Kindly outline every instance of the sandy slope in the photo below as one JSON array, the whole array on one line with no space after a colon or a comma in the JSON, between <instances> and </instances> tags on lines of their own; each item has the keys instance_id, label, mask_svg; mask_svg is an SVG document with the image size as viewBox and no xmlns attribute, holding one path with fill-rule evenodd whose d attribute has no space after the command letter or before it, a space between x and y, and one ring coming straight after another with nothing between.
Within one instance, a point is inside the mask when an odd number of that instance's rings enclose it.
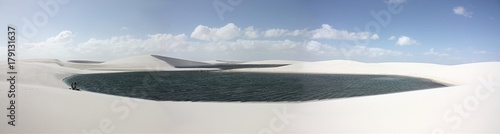
<instances>
[{"instance_id":1,"label":"sandy slope","mask_svg":"<svg viewBox=\"0 0 500 134\"><path fill-rule=\"evenodd\" d=\"M457 85L450 87L381 95L295 103L239 103L163 102L136 99L86 92L69 91L61 79L74 74L87 73L100 73L114 71L177 70L162 60L149 56L138 56L101 63L71 63L54 60L32 60L19 63L17 126L11 127L7 125L6 110L8 101L6 96L8 84L5 80L0 82L0 106L5 110L0 110L4 123L0 123L0 133L10 132L27 133L38 132L59 133L76 133L89 132L138 133L145 132L168 133L319 133L359 132L428 133L434 132L500 133L500 91L500 62L478 63L450 66L416 63L363 63L351 61L295 62L291 65L270 69L239 69L238 71L285 72L306 73L344 73L367 74L390 74L422 77ZM270 61L258 61L253 63L270 63ZM7 68L2 64L1 68Z\"/></svg>"}]
</instances>

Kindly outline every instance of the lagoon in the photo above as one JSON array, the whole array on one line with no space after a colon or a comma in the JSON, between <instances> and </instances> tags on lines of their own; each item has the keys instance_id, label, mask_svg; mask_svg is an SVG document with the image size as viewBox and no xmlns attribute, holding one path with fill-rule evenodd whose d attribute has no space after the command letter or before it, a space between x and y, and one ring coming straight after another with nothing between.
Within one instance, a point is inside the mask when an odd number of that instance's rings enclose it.
<instances>
[{"instance_id":1,"label":"lagoon","mask_svg":"<svg viewBox=\"0 0 500 134\"><path fill-rule=\"evenodd\" d=\"M271 102L319 100L383 94L402 92L434 88L445 87L446 85L427 79L403 76L387 75L363 75L341 74L311 74L289 73L267 73L245 72L207 71L163 71L161 72L136 72L114 73L92 74L82 74L74 75L64 79L64 82L69 85L72 82L77 82L78 88L88 91L107 94L152 100L163 101L197 101L220 102Z\"/></svg>"}]
</instances>

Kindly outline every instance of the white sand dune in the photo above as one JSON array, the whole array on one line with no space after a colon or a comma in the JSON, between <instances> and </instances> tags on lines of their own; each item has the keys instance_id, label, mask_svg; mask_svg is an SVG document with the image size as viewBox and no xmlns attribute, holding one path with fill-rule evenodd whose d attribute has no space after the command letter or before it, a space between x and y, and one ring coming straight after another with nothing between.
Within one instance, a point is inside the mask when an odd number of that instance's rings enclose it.
<instances>
[{"instance_id":1,"label":"white sand dune","mask_svg":"<svg viewBox=\"0 0 500 134\"><path fill-rule=\"evenodd\" d=\"M212 70L214 69L192 68L177 68L174 66L189 66L206 65L210 65L206 63L190 61L177 59L173 58L156 56L152 55L144 55L140 56L137 56L108 61L101 63L85 63L63 62L57 62L63 66L72 68L89 70L108 71L164 71L185 70Z\"/></svg>"},{"instance_id":2,"label":"white sand dune","mask_svg":"<svg viewBox=\"0 0 500 134\"><path fill-rule=\"evenodd\" d=\"M8 126L6 117L8 104L7 91L8 83L4 80L0 82L0 106L5 110L0 110L4 123L0 123L0 133L168 133L353 133L376 132L401 133L430 133L434 132L453 133L500 133L500 90L500 62L475 63L451 66L417 63L364 63L340 60L316 62L285 61L293 65L274 68L237 69L236 71L312 73L384 74L401 75L427 78L456 85L449 87L381 95L294 103L233 103L153 101L115 96L82 91L83 92L71 91L61 80L74 74L93 73L101 73L119 71L154 71L179 70L171 65L168 58L157 58L147 55L126 58L102 63L72 63L55 60L20 60L18 64L17 115L15 127ZM270 61L257 61L252 63L274 63ZM187 62L191 65L197 62ZM3 69L7 65L1 65Z\"/></svg>"},{"instance_id":3,"label":"white sand dune","mask_svg":"<svg viewBox=\"0 0 500 134\"><path fill-rule=\"evenodd\" d=\"M410 76L433 79L433 80L455 85L460 85L472 83L477 83L476 78L491 75L500 76L500 70L495 68L500 67L500 62L476 63L451 66L422 63L364 63L352 61L338 60L332 61L308 62L295 63L291 65L274 68L265 68L256 70L254 69L237 69L243 71L275 72L317 73L326 73L349 74L366 74L399 75Z\"/></svg>"}]
</instances>

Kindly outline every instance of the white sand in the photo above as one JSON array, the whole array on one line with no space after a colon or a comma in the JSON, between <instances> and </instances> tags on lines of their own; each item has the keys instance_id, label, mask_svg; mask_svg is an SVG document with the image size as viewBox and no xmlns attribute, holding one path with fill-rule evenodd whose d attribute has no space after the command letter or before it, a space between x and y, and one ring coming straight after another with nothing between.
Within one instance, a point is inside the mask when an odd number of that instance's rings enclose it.
<instances>
[{"instance_id":1,"label":"white sand","mask_svg":"<svg viewBox=\"0 0 500 134\"><path fill-rule=\"evenodd\" d=\"M365 74L388 74L421 77L449 83L457 86L408 92L361 97L292 103L254 103L162 102L128 98L82 91L82 92L68 90L62 79L73 74L90 73L101 73L119 71L142 71L177 70L165 62L151 56L138 56L101 63L72 63L55 60L33 60L19 62L16 127L7 126L7 91L8 83L4 80L0 82L0 114L3 118L0 127L0 133L39 133L80 133L89 131L107 133L142 133L146 132L161 133L262 133L268 132L277 133L343 133L366 132L415 133L445 132L450 133L464 132L469 133L500 133L500 89L500 66L500 62L477 63L452 66L416 63L365 63L338 60L334 61L312 62L284 61L279 63L292 63L292 65L269 69L239 69L238 71L284 72L307 73L342 73ZM270 61L258 61L246 63L273 63ZM453 112L454 108L464 112ZM2 72L3 79L7 76ZM1 68L7 68L2 64Z\"/></svg>"}]
</instances>

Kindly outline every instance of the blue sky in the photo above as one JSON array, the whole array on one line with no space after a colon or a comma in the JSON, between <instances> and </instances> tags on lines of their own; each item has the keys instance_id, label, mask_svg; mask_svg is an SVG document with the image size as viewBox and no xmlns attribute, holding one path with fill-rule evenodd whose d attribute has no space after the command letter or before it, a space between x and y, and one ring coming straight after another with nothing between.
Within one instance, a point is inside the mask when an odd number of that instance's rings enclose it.
<instances>
[{"instance_id":1,"label":"blue sky","mask_svg":"<svg viewBox=\"0 0 500 134\"><path fill-rule=\"evenodd\" d=\"M168 0L128 1L108 0L104 1L90 0L42 0L34 1L22 0L18 1L0 0L1 25L15 24L21 33L19 52L20 58L54 58L64 60L75 59L108 60L138 55L153 54L198 60L226 59L231 60L261 60L272 59L313 61L346 59L367 62L419 62L445 64L457 64L500 60L500 1L494 0L359 0L305 0L301 1L287 0L275 0L271 1L259 0ZM382 20L386 22L384 27L371 12L377 14L388 13L390 17L382 15ZM391 6L395 6L401 11L394 13L389 11ZM227 10L218 14L217 9ZM37 32L29 31L35 28Z\"/></svg>"}]
</instances>

